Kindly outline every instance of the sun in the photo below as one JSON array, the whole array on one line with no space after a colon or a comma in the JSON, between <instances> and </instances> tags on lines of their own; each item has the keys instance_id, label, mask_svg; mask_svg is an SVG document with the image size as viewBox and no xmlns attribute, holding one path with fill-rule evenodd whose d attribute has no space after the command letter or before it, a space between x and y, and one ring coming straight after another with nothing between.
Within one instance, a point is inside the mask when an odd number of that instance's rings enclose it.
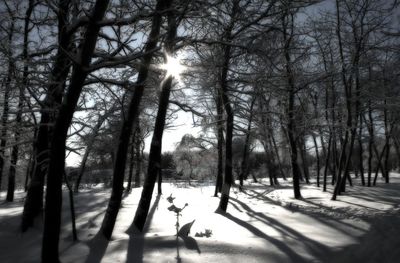
<instances>
[{"instance_id":1,"label":"sun","mask_svg":"<svg viewBox=\"0 0 400 263\"><path fill-rule=\"evenodd\" d=\"M166 57L166 63L161 65L161 69L167 70L166 71L166 75L167 77L171 76L177 80L179 81L180 79L181 74L186 68L185 66L181 64L181 60L179 56L178 57L174 57L170 55L167 54Z\"/></svg>"}]
</instances>

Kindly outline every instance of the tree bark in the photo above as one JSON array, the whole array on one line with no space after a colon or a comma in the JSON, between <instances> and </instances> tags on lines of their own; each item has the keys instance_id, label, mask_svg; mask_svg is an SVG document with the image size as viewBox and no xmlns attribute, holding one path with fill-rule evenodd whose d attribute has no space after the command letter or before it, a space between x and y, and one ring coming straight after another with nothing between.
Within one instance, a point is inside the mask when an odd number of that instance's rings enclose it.
<instances>
[{"instance_id":1,"label":"tree bark","mask_svg":"<svg viewBox=\"0 0 400 263\"><path fill-rule=\"evenodd\" d=\"M7 74L3 82L5 92L4 93L3 111L1 124L2 126L0 141L0 189L1 191L3 173L4 169L5 161L4 155L5 153L5 149L7 142L8 121L9 115L9 105L10 93L12 89L11 84L14 72L15 64L14 64L12 47L13 43L13 37L15 24L15 20L14 15L10 13L11 18L11 22L7 37L8 43L7 42L8 47L7 54L8 57ZM9 174L9 180L14 181Z\"/></svg>"},{"instance_id":2,"label":"tree bark","mask_svg":"<svg viewBox=\"0 0 400 263\"><path fill-rule=\"evenodd\" d=\"M369 134L368 151L369 155L368 156L368 175L367 186L369 187L371 186L372 168L373 147L374 141L374 132L373 121L371 105L370 106L371 103L369 99L368 104L369 108L368 109L368 116L370 121L368 129L369 129Z\"/></svg>"},{"instance_id":3,"label":"tree bark","mask_svg":"<svg viewBox=\"0 0 400 263\"><path fill-rule=\"evenodd\" d=\"M299 140L298 141L299 148L301 161L302 161L302 166L305 179L307 184L309 184L310 183L309 178L309 170L307 157L307 153L306 148L304 135L303 135L301 139Z\"/></svg>"},{"instance_id":4,"label":"tree bark","mask_svg":"<svg viewBox=\"0 0 400 263\"><path fill-rule=\"evenodd\" d=\"M130 151L129 167L128 174L128 183L125 191L128 193L131 191L132 180L133 174L133 170L135 154L135 145L134 140L135 133L134 133L131 140Z\"/></svg>"},{"instance_id":5,"label":"tree bark","mask_svg":"<svg viewBox=\"0 0 400 263\"><path fill-rule=\"evenodd\" d=\"M150 148L148 169L139 203L135 215L133 222L138 230L143 231L144 226L146 221L150 206L155 183L158 175L159 181L158 189L160 194L161 181L162 175L161 177L162 140L167 112L169 103L169 99L172 86L173 76L166 76L166 79L161 84L161 93L159 99L157 115L152 139ZM168 54L173 54L174 50L175 40L178 25L175 16L174 11L168 11L168 33L166 41L166 50Z\"/></svg>"},{"instance_id":6,"label":"tree bark","mask_svg":"<svg viewBox=\"0 0 400 263\"><path fill-rule=\"evenodd\" d=\"M362 185L365 186L364 168L363 163L363 147L362 138L363 124L362 126L363 121L361 115L363 113L360 113L360 122L358 139L359 151L359 170L360 172Z\"/></svg>"},{"instance_id":7,"label":"tree bark","mask_svg":"<svg viewBox=\"0 0 400 263\"><path fill-rule=\"evenodd\" d=\"M248 125L246 130L245 141L243 151L243 155L241 164L241 168L239 176L240 185L242 188L244 178L247 177L248 166L249 152L250 137L252 121L253 117L253 109L255 101L254 97L251 102L249 113L250 115L248 121Z\"/></svg>"},{"instance_id":8,"label":"tree bark","mask_svg":"<svg viewBox=\"0 0 400 263\"><path fill-rule=\"evenodd\" d=\"M119 137L114 167L112 191L105 216L100 230L107 239L111 238L112 233L119 210L122 198L125 168L127 156L129 135L131 132L133 123L135 122L138 116L140 103L144 92L145 84L148 74L150 65L153 55L152 51L156 48L158 41L162 19L162 11L167 9L171 6L172 0L165 0L167 1L158 0L156 6L155 13L152 20L151 30L144 50L145 54L143 57L133 94L130 102L126 119L123 121L121 131Z\"/></svg>"},{"instance_id":9,"label":"tree bark","mask_svg":"<svg viewBox=\"0 0 400 263\"><path fill-rule=\"evenodd\" d=\"M9 202L13 201L14 199L15 182L16 170L19 154L19 148L20 130L22 118L22 113L24 104L25 94L25 88L28 84L28 46L29 30L30 18L33 10L34 4L34 0L29 0L28 8L27 8L24 20L24 29L23 52L23 56L24 64L23 69L22 84L19 88L18 107L15 123L14 141L15 143L12 148L8 180L7 196L6 199Z\"/></svg>"},{"instance_id":10,"label":"tree bark","mask_svg":"<svg viewBox=\"0 0 400 263\"><path fill-rule=\"evenodd\" d=\"M233 176L232 151L232 147L234 119L234 115L229 96L228 87L228 73L230 65L231 53L231 45L223 45L223 61L221 70L220 81L220 85L222 101L225 109L226 117L226 127L225 150L225 167L224 172L225 172L219 205L216 212L226 213L229 197L230 189L233 182ZM239 1L234 1L232 7L230 14L230 22L228 26L225 30L223 39L228 42L228 43L232 41L232 31L234 27L235 23L235 17L239 9Z\"/></svg>"},{"instance_id":11,"label":"tree bark","mask_svg":"<svg viewBox=\"0 0 400 263\"><path fill-rule=\"evenodd\" d=\"M62 100L62 95L65 87L65 83L71 66L67 53L71 48L71 41L72 35L67 32L68 18L70 14L69 5L71 0L63 1L60 0L58 6L58 49L52 71L49 78L51 83L46 93L41 110L41 118L37 135L35 140L33 153L34 159L31 180L25 200L21 226L22 232L24 232L33 225L34 219L41 213L43 206L43 190L45 177L48 167L50 143L53 132L53 124L56 117L58 105L60 105Z\"/></svg>"},{"instance_id":12,"label":"tree bark","mask_svg":"<svg viewBox=\"0 0 400 263\"><path fill-rule=\"evenodd\" d=\"M389 161L390 149L391 143L390 145L391 133L391 127L389 127L388 115L387 108L387 102L385 98L384 103L384 107L385 107L383 111L384 112L384 116L385 136L385 141L386 149L384 157L384 166L385 176L384 174L385 179L385 183L389 183L390 179L389 178L390 171L389 173Z\"/></svg>"},{"instance_id":13,"label":"tree bark","mask_svg":"<svg viewBox=\"0 0 400 263\"><path fill-rule=\"evenodd\" d=\"M141 178L142 160L143 152L142 143L142 139L141 130L139 126L138 126L136 130L135 147L135 162L136 166L135 175L135 187L140 187L141 183Z\"/></svg>"},{"instance_id":14,"label":"tree bark","mask_svg":"<svg viewBox=\"0 0 400 263\"><path fill-rule=\"evenodd\" d=\"M323 192L326 192L327 190L327 176L329 167L330 157L332 150L332 142L333 138L331 133L329 137L328 147L327 151L328 151L326 156L324 172L323 187ZM335 174L332 174L332 178L334 175Z\"/></svg>"},{"instance_id":15,"label":"tree bark","mask_svg":"<svg viewBox=\"0 0 400 263\"><path fill-rule=\"evenodd\" d=\"M47 180L47 187L45 203L46 205L45 210L42 249L42 263L52 262L51 263L59 262L59 253L58 248L61 223L62 195L62 180L65 164L65 145L70 124L83 86L88 73L87 68L89 68L96 44L100 26L98 22L102 20L108 6L109 0L98 0L95 4L88 23L83 42L82 48L79 52L80 60L80 64L74 66L69 87L62 104L55 125L50 150L50 159Z\"/></svg>"},{"instance_id":16,"label":"tree bark","mask_svg":"<svg viewBox=\"0 0 400 263\"><path fill-rule=\"evenodd\" d=\"M314 134L312 135L314 144L316 157L317 165L316 170L317 168L317 187L320 187L320 160L318 146L316 138L316 137Z\"/></svg>"},{"instance_id":17,"label":"tree bark","mask_svg":"<svg viewBox=\"0 0 400 263\"><path fill-rule=\"evenodd\" d=\"M217 146L218 156L217 171L216 184L214 196L217 197L220 192L222 191L223 173L223 146L224 142L223 129L224 131L223 124L223 108L222 97L220 89L217 88L216 109L217 107Z\"/></svg>"},{"instance_id":18,"label":"tree bark","mask_svg":"<svg viewBox=\"0 0 400 263\"><path fill-rule=\"evenodd\" d=\"M300 180L301 174L298 163L297 146L295 134L296 128L295 129L294 111L295 97L296 89L294 81L293 74L291 66L290 47L291 41L291 36L293 33L293 15L286 14L282 21L283 29L284 51L287 87L287 118L288 116L287 132L288 142L289 140L291 162L293 183L294 195L295 199L301 199L300 184ZM289 17L290 16L292 21L290 22L291 31L290 35L288 35Z\"/></svg>"}]
</instances>

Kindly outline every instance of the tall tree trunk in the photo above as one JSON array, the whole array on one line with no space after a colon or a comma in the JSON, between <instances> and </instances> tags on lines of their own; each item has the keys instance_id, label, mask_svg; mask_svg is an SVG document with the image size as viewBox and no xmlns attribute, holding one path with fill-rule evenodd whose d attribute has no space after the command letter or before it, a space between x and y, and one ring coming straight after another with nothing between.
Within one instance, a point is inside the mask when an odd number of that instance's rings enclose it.
<instances>
[{"instance_id":1,"label":"tall tree trunk","mask_svg":"<svg viewBox=\"0 0 400 263\"><path fill-rule=\"evenodd\" d=\"M295 199L301 199L300 184L300 180L301 174L297 159L298 159L297 150L295 121L294 116L294 110L296 89L293 76L290 53L291 37L293 33L294 21L293 15L286 14L282 21L283 27L284 52L285 60L285 64L287 84L288 91L287 98L288 102L287 111L288 122L287 127L287 136L289 141L292 172L294 195ZM288 32L288 27L290 24L291 30L290 35ZM289 17L290 16L291 22L289 25Z\"/></svg>"},{"instance_id":2,"label":"tall tree trunk","mask_svg":"<svg viewBox=\"0 0 400 263\"><path fill-rule=\"evenodd\" d=\"M321 186L320 185L320 160L318 146L315 134L312 135L314 144L316 157L317 166L316 170L317 168L317 187Z\"/></svg>"},{"instance_id":3,"label":"tall tree trunk","mask_svg":"<svg viewBox=\"0 0 400 263\"><path fill-rule=\"evenodd\" d=\"M125 191L128 193L131 191L132 185L133 170L135 154L135 150L134 133L131 140L130 151L129 167L128 174L128 183Z\"/></svg>"},{"instance_id":4,"label":"tall tree trunk","mask_svg":"<svg viewBox=\"0 0 400 263\"><path fill-rule=\"evenodd\" d=\"M301 157L303 171L306 182L308 184L310 183L309 178L309 170L307 156L306 145L304 136L304 134L300 140L298 140L300 155L300 159Z\"/></svg>"},{"instance_id":5,"label":"tall tree trunk","mask_svg":"<svg viewBox=\"0 0 400 263\"><path fill-rule=\"evenodd\" d=\"M363 121L361 115L363 113L360 113L360 122L358 139L359 149L359 170L360 172L362 185L365 186L364 168L363 163L363 145L362 138L363 124L362 126Z\"/></svg>"},{"instance_id":6,"label":"tall tree trunk","mask_svg":"<svg viewBox=\"0 0 400 263\"><path fill-rule=\"evenodd\" d=\"M223 129L224 131L223 124L223 105L221 92L219 88L217 88L216 109L217 107L217 142L218 156L217 171L216 184L214 196L217 197L220 192L222 191L223 173L223 146L224 142Z\"/></svg>"},{"instance_id":7,"label":"tall tree trunk","mask_svg":"<svg viewBox=\"0 0 400 263\"><path fill-rule=\"evenodd\" d=\"M158 184L157 191L158 195L162 195L162 179L163 181L162 176L162 167L160 166L157 178L158 178ZM160 164L162 161L161 159ZM162 155L161 158L162 160Z\"/></svg>"},{"instance_id":8,"label":"tall tree trunk","mask_svg":"<svg viewBox=\"0 0 400 263\"><path fill-rule=\"evenodd\" d=\"M3 110L1 126L0 149L0 189L1 191L2 182L2 178L5 162L5 149L7 142L7 136L8 120L9 106L9 102L10 88L8 84L7 85L8 81L6 79L4 98L3 106Z\"/></svg>"},{"instance_id":9,"label":"tall tree trunk","mask_svg":"<svg viewBox=\"0 0 400 263\"><path fill-rule=\"evenodd\" d=\"M13 76L15 69L15 64L14 64L12 47L13 43L13 38L15 23L15 18L9 9L11 20L10 26L7 37L8 39L7 46L8 44L7 57L8 62L7 69L7 75L4 80L3 84L4 88L4 95L3 110L1 126L0 149L0 189L1 191L3 173L4 169L5 161L5 149L7 142L8 119L9 117L9 105L10 93L12 89L11 84ZM10 181L10 174L9 179ZM13 181L11 177L12 182Z\"/></svg>"},{"instance_id":10,"label":"tall tree trunk","mask_svg":"<svg viewBox=\"0 0 400 263\"><path fill-rule=\"evenodd\" d=\"M275 170L273 166L272 158L271 153L271 149L269 149L267 142L264 142L263 145L264 148L266 161L265 160L266 170L267 170L270 184L270 186L274 186L275 184L275 179L274 181L275 174Z\"/></svg>"},{"instance_id":11,"label":"tall tree trunk","mask_svg":"<svg viewBox=\"0 0 400 263\"><path fill-rule=\"evenodd\" d=\"M252 121L253 117L253 109L255 101L256 98L254 97L251 102L249 113L248 123L246 131L244 146L243 151L243 155L241 164L241 168L239 176L240 184L241 188L243 185L243 181L245 177L247 177L248 166L249 152L250 137Z\"/></svg>"},{"instance_id":12,"label":"tall tree trunk","mask_svg":"<svg viewBox=\"0 0 400 263\"><path fill-rule=\"evenodd\" d=\"M333 137L331 133L330 133L327 152L325 163L324 173L323 186L323 191L326 192L327 190L327 176L329 167L330 157L332 150L332 145ZM334 175L335 174L332 174L332 178Z\"/></svg>"},{"instance_id":13,"label":"tall tree trunk","mask_svg":"<svg viewBox=\"0 0 400 263\"><path fill-rule=\"evenodd\" d=\"M394 147L396 153L397 161L397 169L399 169L400 167L400 145L397 138L396 137L392 137L392 139Z\"/></svg>"},{"instance_id":14,"label":"tall tree trunk","mask_svg":"<svg viewBox=\"0 0 400 263\"><path fill-rule=\"evenodd\" d=\"M6 199L9 202L13 201L14 197L15 183L16 170L19 154L19 148L20 130L22 118L22 114L25 96L25 89L28 84L28 45L29 31L30 18L33 10L34 4L34 0L29 0L28 8L27 8L24 21L24 29L23 52L23 56L24 64L23 69L22 84L19 88L18 106L17 113L15 121L15 128L14 139L15 143L12 148L8 180L7 196Z\"/></svg>"},{"instance_id":15,"label":"tall tree trunk","mask_svg":"<svg viewBox=\"0 0 400 263\"><path fill-rule=\"evenodd\" d=\"M141 183L141 174L142 162L142 158L143 154L141 129L140 130L139 124L137 128L136 127L135 146L135 162L136 166L135 173L135 187L140 187Z\"/></svg>"},{"instance_id":16,"label":"tall tree trunk","mask_svg":"<svg viewBox=\"0 0 400 263\"><path fill-rule=\"evenodd\" d=\"M280 157L279 152L276 141L274 135L274 134L272 129L271 128L269 134L271 135L269 136L271 140L272 146L274 150L275 155L278 163L278 167L280 171L281 175L284 180L287 180L286 175L283 169L282 164Z\"/></svg>"},{"instance_id":17,"label":"tall tree trunk","mask_svg":"<svg viewBox=\"0 0 400 263\"><path fill-rule=\"evenodd\" d=\"M74 199L73 190L71 185L68 179L67 175L64 170L64 180L68 190L69 201L70 205L70 209L71 221L72 231L73 241L77 241L78 239L76 225L76 217L75 210Z\"/></svg>"},{"instance_id":18,"label":"tall tree trunk","mask_svg":"<svg viewBox=\"0 0 400 263\"><path fill-rule=\"evenodd\" d=\"M165 125L165 121L169 103L169 99L172 86L173 76L168 76L168 74L161 84L161 93L159 99L157 115L152 139L150 148L148 169L139 203L135 215L133 222L138 230L143 231L144 226L146 221L150 206L155 183L158 175L161 184L161 167L162 139ZM168 32L166 42L166 50L168 54L173 54L174 50L174 46L178 23L177 23L176 16L173 11L168 11ZM159 184L159 191L161 190Z\"/></svg>"},{"instance_id":19,"label":"tall tree trunk","mask_svg":"<svg viewBox=\"0 0 400 263\"><path fill-rule=\"evenodd\" d=\"M341 21L339 4L339 0L336 0L336 19L337 23L336 32L338 38L339 52L341 64L341 75L342 81L344 88L345 94L347 115L346 118L346 129L343 141L341 144L341 151L339 160L339 164L336 181L335 187L333 193L332 200L336 200L337 195L341 193L340 192L342 187L342 180L345 181L346 179L346 171L348 167L349 162L347 156L351 159L351 153L354 142L354 138L350 134L349 130L352 130L353 119L352 114L352 80L347 80L347 71L344 56L342 43L341 28ZM344 175L342 179L342 173L344 170ZM347 154L347 150L349 150L349 154ZM350 139L350 145L348 144Z\"/></svg>"},{"instance_id":20,"label":"tall tree trunk","mask_svg":"<svg viewBox=\"0 0 400 263\"><path fill-rule=\"evenodd\" d=\"M49 77L51 83L48 88L41 110L41 118L37 135L35 139L33 154L34 156L34 167L33 165L31 180L25 200L21 226L23 232L33 225L34 219L41 213L43 205L43 190L45 177L48 167L50 143L53 132L53 126L57 113L57 108L61 103L67 77L71 67L71 63L68 57L67 51L71 50L71 40L72 34L67 32L68 18L70 14L69 9L70 0L64 1L60 0L58 4L58 47L56 56L52 71Z\"/></svg>"},{"instance_id":21,"label":"tall tree trunk","mask_svg":"<svg viewBox=\"0 0 400 263\"><path fill-rule=\"evenodd\" d=\"M55 125L50 150L50 159L47 180L47 186L45 202L46 205L45 210L43 235L42 250L42 262L46 263L49 262L54 263L59 261L59 254L58 250L60 229L61 225L62 193L62 180L65 164L65 147L68 131L83 86L88 73L87 68L89 68L96 44L100 26L98 22L102 20L106 11L109 1L107 0L97 0L90 15L81 50L79 50L79 58L80 64L74 66L69 87L62 104Z\"/></svg>"},{"instance_id":22,"label":"tall tree trunk","mask_svg":"<svg viewBox=\"0 0 400 263\"><path fill-rule=\"evenodd\" d=\"M162 24L162 12L171 6L172 0L162 1L163 0L158 0L156 6L155 13L153 17L151 30L144 50L145 54L142 61L133 94L131 99L126 117L122 124L121 132L120 132L114 167L112 191L105 216L100 230L107 239L111 238L112 233L119 210L122 198L125 167L127 156L128 145L127 141L131 132L133 123L136 121L139 111L139 107L143 94L149 70L149 68L153 55L152 51L156 48L158 42L161 24Z\"/></svg>"},{"instance_id":23,"label":"tall tree trunk","mask_svg":"<svg viewBox=\"0 0 400 263\"><path fill-rule=\"evenodd\" d=\"M226 213L227 207L229 200L230 189L233 182L233 177L232 148L232 144L234 124L234 115L229 96L228 85L228 74L230 65L231 53L231 45L223 45L223 61L221 70L220 81L221 95L226 115L226 127L225 150L225 167L224 172L225 172L219 205L216 212ZM225 30L223 39L229 43L232 41L232 31L234 27L235 23L235 17L239 10L239 1L234 1L232 7L230 14L230 22L228 26Z\"/></svg>"},{"instance_id":24,"label":"tall tree trunk","mask_svg":"<svg viewBox=\"0 0 400 263\"><path fill-rule=\"evenodd\" d=\"M369 187L371 186L372 168L373 149L374 139L374 132L373 121L371 105L370 99L368 102L368 113L369 121L370 121L368 129L369 129L369 134L368 151L369 155L368 156L368 177L367 186Z\"/></svg>"},{"instance_id":25,"label":"tall tree trunk","mask_svg":"<svg viewBox=\"0 0 400 263\"><path fill-rule=\"evenodd\" d=\"M379 170L381 170L382 176L385 177L386 172L382 163L383 156L385 155L386 150L388 146L386 143L385 144L380 154L376 154L377 156L377 162L378 164L375 170L375 174L373 182L374 187L376 184L377 179L379 174Z\"/></svg>"},{"instance_id":26,"label":"tall tree trunk","mask_svg":"<svg viewBox=\"0 0 400 263\"><path fill-rule=\"evenodd\" d=\"M387 183L389 183L389 161L390 149L391 143L390 145L391 129L393 127L389 127L388 115L387 108L387 102L385 98L384 103L384 111L383 109L384 116L385 136L385 141L386 149L384 157L384 167L385 175L384 175L386 184Z\"/></svg>"}]
</instances>

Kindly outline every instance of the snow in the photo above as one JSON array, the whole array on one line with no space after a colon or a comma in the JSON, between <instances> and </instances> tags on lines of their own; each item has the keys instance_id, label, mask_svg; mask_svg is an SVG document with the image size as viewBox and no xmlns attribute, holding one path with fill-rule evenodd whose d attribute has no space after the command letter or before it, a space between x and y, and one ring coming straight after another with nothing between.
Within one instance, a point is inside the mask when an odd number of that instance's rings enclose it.
<instances>
[{"instance_id":1,"label":"snow","mask_svg":"<svg viewBox=\"0 0 400 263\"><path fill-rule=\"evenodd\" d=\"M75 196L79 242L72 242L68 199L65 191L61 234L60 241L61 262L239 262L396 262L400 255L400 174L391 174L391 184L386 184L379 179L377 187L361 187L356 179L356 186L348 188L346 193L338 197L338 201L331 201L332 186L328 185L328 192L323 192L313 184L302 186L303 200L295 200L290 182L284 182L276 188L269 187L266 180L258 183L246 182L244 192L240 192L236 187L232 188L228 212L224 215L215 213L220 198L213 197L214 187L211 183L199 185L195 187L180 183L164 183L162 196L153 195L153 202L144 233L138 233L131 225L141 192L141 188L136 188L124 198L114 231L112 240L108 243L98 232L111 191L100 188L85 190ZM23 235L19 231L24 194L17 191L15 203L0 203L0 262L40 262L41 232L41 218L33 228ZM175 198L174 203L178 208L188 203L179 220L180 226L195 220L189 236L185 238L176 237L176 214L166 209L171 205L166 199L171 193ZM207 229L213 231L210 237L195 237L196 233L206 232ZM0 198L4 199L6 193L2 192Z\"/></svg>"}]
</instances>

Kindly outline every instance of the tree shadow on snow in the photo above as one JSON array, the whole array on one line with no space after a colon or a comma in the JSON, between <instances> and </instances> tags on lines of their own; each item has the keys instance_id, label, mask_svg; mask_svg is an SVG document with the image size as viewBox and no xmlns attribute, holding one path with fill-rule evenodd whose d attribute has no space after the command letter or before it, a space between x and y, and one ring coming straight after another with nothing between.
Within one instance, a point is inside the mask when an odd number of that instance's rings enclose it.
<instances>
[{"instance_id":1,"label":"tree shadow on snow","mask_svg":"<svg viewBox=\"0 0 400 263\"><path fill-rule=\"evenodd\" d=\"M129 239L127 255L127 262L135 262L139 263L143 262L144 244L145 243L144 236L145 233L148 232L152 219L160 201L161 195L157 195L147 217L146 222L144 228L142 232L139 231L133 223L131 225L126 232L129 236Z\"/></svg>"},{"instance_id":2,"label":"tree shadow on snow","mask_svg":"<svg viewBox=\"0 0 400 263\"><path fill-rule=\"evenodd\" d=\"M85 262L88 263L96 263L100 262L103 258L108 247L110 241L106 239L100 231L88 242L88 244L90 251L88 256ZM142 262L143 250L143 246L144 242L143 237L140 236L141 233L135 235L135 239L134 246L131 241L133 233L132 228L134 227L133 224L127 232L130 236L129 242L128 253L128 258L127 262ZM159 201L161 196L157 196L155 200L152 208L149 213L145 227L145 230L147 230ZM96 218L104 213L104 211L99 213L94 217ZM130 259L130 256L133 248L133 258Z\"/></svg>"},{"instance_id":3,"label":"tree shadow on snow","mask_svg":"<svg viewBox=\"0 0 400 263\"><path fill-rule=\"evenodd\" d=\"M300 241L304 246L307 251L312 255L320 259L324 259L329 251L328 247L307 237L294 229L289 227L275 219L267 216L261 212L257 212L252 209L246 204L239 200L231 197L230 199L242 207L249 216L254 218L270 227L272 227L276 230L281 233L283 237L292 239ZM307 262L302 257L295 252L283 242L268 236L260 230L252 225L244 221L234 217L229 214L225 216L233 221L246 228L251 232L256 235L265 239L273 244L279 249L283 252L288 255L293 262Z\"/></svg>"},{"instance_id":4,"label":"tree shadow on snow","mask_svg":"<svg viewBox=\"0 0 400 263\"><path fill-rule=\"evenodd\" d=\"M88 244L90 251L85 263L94 263L101 262L101 261L104 256L108 246L109 242L110 241L106 239L101 232L100 230L93 238L93 239L88 242Z\"/></svg>"},{"instance_id":5,"label":"tree shadow on snow","mask_svg":"<svg viewBox=\"0 0 400 263\"><path fill-rule=\"evenodd\" d=\"M169 237L149 236L145 237L145 235L149 230L153 216L160 200L161 195L158 195L154 202L152 207L148 215L143 231L141 232L132 224L127 231L129 235L129 239L127 255L127 262L133 262L142 263L144 254L145 245L150 248L156 248L157 250L166 249L176 248L176 262L182 262L182 258L180 256L180 244L183 240L183 246L187 249L197 251L200 255L201 251L196 240L189 236L182 236L176 237L167 236Z\"/></svg>"},{"instance_id":6,"label":"tree shadow on snow","mask_svg":"<svg viewBox=\"0 0 400 263\"><path fill-rule=\"evenodd\" d=\"M290 262L294 262L305 263L308 261L306 261L292 249L282 241L275 239L267 235L263 232L249 223L238 218L228 213L223 213L219 212L221 215L241 226L249 231L256 236L264 239L272 244L290 258Z\"/></svg>"}]
</instances>

